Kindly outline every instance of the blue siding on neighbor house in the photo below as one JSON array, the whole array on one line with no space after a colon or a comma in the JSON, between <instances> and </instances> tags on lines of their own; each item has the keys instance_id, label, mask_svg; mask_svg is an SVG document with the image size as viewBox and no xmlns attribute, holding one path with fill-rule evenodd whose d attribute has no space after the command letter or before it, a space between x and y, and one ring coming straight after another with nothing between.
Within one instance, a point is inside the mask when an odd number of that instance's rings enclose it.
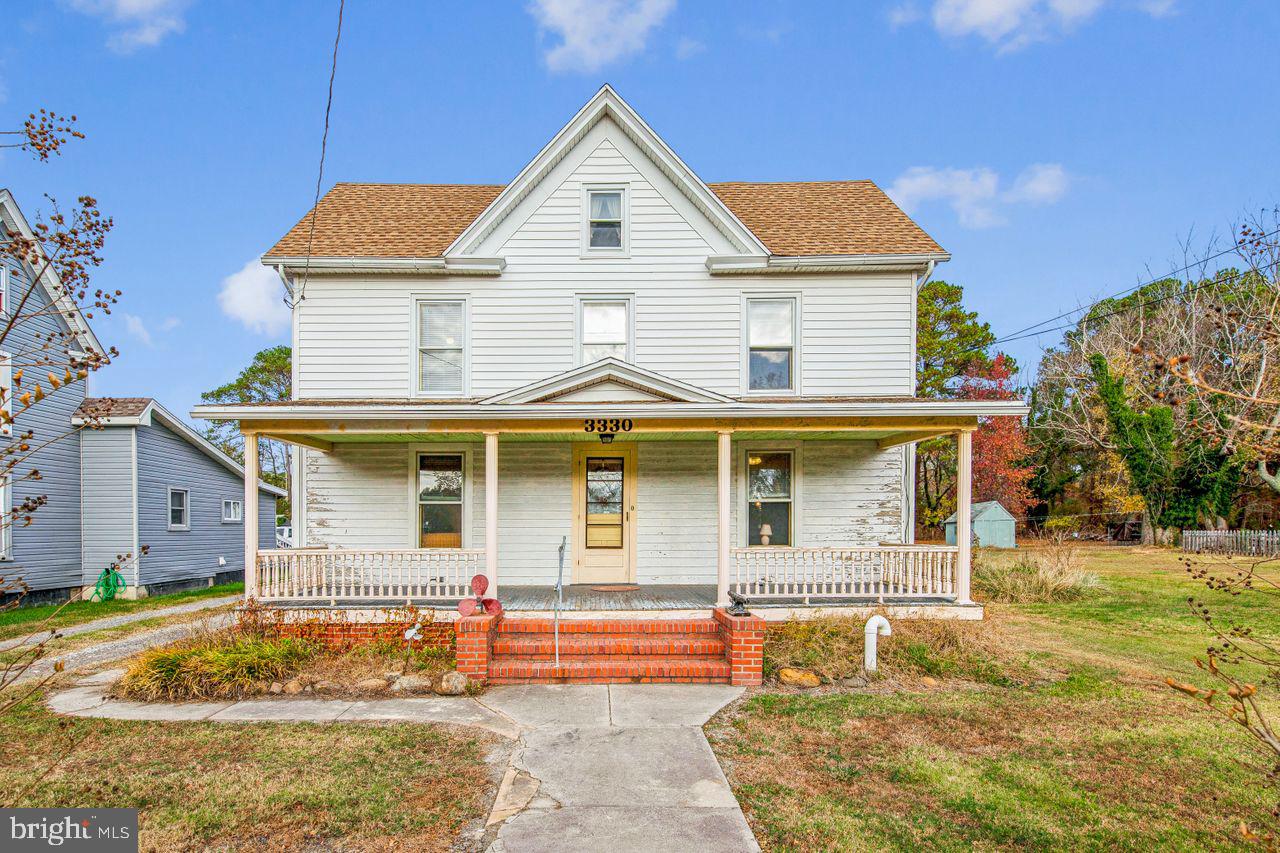
<instances>
[{"instance_id":1,"label":"blue siding on neighbor house","mask_svg":"<svg viewBox=\"0 0 1280 853\"><path fill-rule=\"evenodd\" d=\"M12 532L12 562L0 563L0 575L22 578L33 590L79 587L81 580L81 518L80 441L78 432L71 432L70 418L85 396L85 382L76 382L50 395L17 417L15 432L34 430L33 448L57 438L50 446L39 449L16 472L19 477L32 468L41 472L42 480L15 483L12 492L14 506L29 497L47 496L48 504L34 512L31 526L15 525ZM10 352L23 352L39 345L36 338L67 328L60 317L44 317L28 321L12 332L2 348ZM18 299L28 286L30 272L7 257L3 262L10 269L10 294ZM43 288L36 288L23 311L24 315L48 304ZM27 367L26 376L42 376L46 371Z\"/></svg>"},{"instance_id":2,"label":"blue siding on neighbor house","mask_svg":"<svg viewBox=\"0 0 1280 853\"><path fill-rule=\"evenodd\" d=\"M136 547L134 517L134 431L132 427L116 426L83 430L80 434L82 454L82 585L94 585L103 570L115 562L118 556L133 554ZM136 564L131 564L130 569L124 572L126 582L131 588L137 585Z\"/></svg>"},{"instance_id":3,"label":"blue siding on neighbor house","mask_svg":"<svg viewBox=\"0 0 1280 853\"><path fill-rule=\"evenodd\" d=\"M139 544L150 549L141 560L139 583L144 585L211 576L220 572L242 571L244 567L244 524L222 522L222 503L224 499L244 500L243 479L164 425L137 426L138 470ZM187 488L190 502L190 529L184 532L168 530L168 489ZM274 548L275 495L259 491L259 547ZM217 558L224 557L227 565L220 566Z\"/></svg>"}]
</instances>

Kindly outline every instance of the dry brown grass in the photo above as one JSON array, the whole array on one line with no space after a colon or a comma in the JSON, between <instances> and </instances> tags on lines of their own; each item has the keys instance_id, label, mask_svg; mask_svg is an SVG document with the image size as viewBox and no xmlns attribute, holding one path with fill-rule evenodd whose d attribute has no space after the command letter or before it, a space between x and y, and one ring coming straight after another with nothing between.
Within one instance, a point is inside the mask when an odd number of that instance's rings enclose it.
<instances>
[{"instance_id":1,"label":"dry brown grass","mask_svg":"<svg viewBox=\"0 0 1280 853\"><path fill-rule=\"evenodd\" d=\"M143 701L169 700L176 701L221 697L238 697L260 692L265 684L291 676L318 652L318 646L295 638L271 639L236 630L211 632L200 632L189 638L172 644L146 649L133 658L114 692L123 697Z\"/></svg>"},{"instance_id":2,"label":"dry brown grass","mask_svg":"<svg viewBox=\"0 0 1280 853\"><path fill-rule=\"evenodd\" d=\"M1013 561L982 559L975 560L972 579L974 593L980 600L1004 603L1040 603L1076 601L1102 592L1103 585L1097 574L1084 570L1081 550L1070 542L1048 541L1036 549L1022 552Z\"/></svg>"}]
</instances>

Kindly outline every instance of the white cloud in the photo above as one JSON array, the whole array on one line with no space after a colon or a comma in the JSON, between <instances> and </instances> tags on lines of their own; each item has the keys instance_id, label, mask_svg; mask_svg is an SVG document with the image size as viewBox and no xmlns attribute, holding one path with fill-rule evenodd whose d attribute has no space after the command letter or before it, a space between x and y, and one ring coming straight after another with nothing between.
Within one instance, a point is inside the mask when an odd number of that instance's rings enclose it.
<instances>
[{"instance_id":1,"label":"white cloud","mask_svg":"<svg viewBox=\"0 0 1280 853\"><path fill-rule=\"evenodd\" d=\"M688 37L682 37L677 43L675 50L676 57L681 60L686 60L707 50L705 44L698 40Z\"/></svg>"},{"instance_id":2,"label":"white cloud","mask_svg":"<svg viewBox=\"0 0 1280 853\"><path fill-rule=\"evenodd\" d=\"M943 201L951 207L962 226L970 228L988 228L1007 223L1006 211L1009 206L1020 204L1051 204L1060 199L1067 190L1070 181L1066 171L1060 164L1034 164L1024 169L1014 180L1009 188L1003 189L999 173L987 167L963 169L918 166L908 169L893 182L886 192L909 213L928 201Z\"/></svg>"},{"instance_id":3,"label":"white cloud","mask_svg":"<svg viewBox=\"0 0 1280 853\"><path fill-rule=\"evenodd\" d=\"M291 312L282 300L283 291L280 280L276 272L262 265L258 259L253 259L238 271L224 278L217 298L223 313L240 323L251 331L268 335L277 335L290 327Z\"/></svg>"},{"instance_id":4,"label":"white cloud","mask_svg":"<svg viewBox=\"0 0 1280 853\"><path fill-rule=\"evenodd\" d=\"M148 348L154 347L154 341L150 333L143 320L138 316L128 313L121 313L126 326L126 330Z\"/></svg>"},{"instance_id":5,"label":"white cloud","mask_svg":"<svg viewBox=\"0 0 1280 853\"><path fill-rule=\"evenodd\" d=\"M545 54L545 61L552 71L570 71L593 72L617 60L642 52L652 31L661 24L675 7L675 0L534 0L528 7L541 28L560 37L560 41Z\"/></svg>"},{"instance_id":6,"label":"white cloud","mask_svg":"<svg viewBox=\"0 0 1280 853\"><path fill-rule=\"evenodd\" d=\"M936 30L942 35L955 38L976 36L995 46L1001 53L1015 51L1031 44L1070 32L1094 17L1106 6L1120 4L1135 8L1152 17L1165 17L1174 11L1176 0L934 0L929 19ZM912 0L890 10L890 22L895 28L922 18Z\"/></svg>"},{"instance_id":7,"label":"white cloud","mask_svg":"<svg viewBox=\"0 0 1280 853\"><path fill-rule=\"evenodd\" d=\"M166 332L171 331L181 325L181 321L178 317L170 316L163 320L160 327L162 331Z\"/></svg>"},{"instance_id":8,"label":"white cloud","mask_svg":"<svg viewBox=\"0 0 1280 853\"><path fill-rule=\"evenodd\" d=\"M107 41L108 48L118 53L129 54L140 48L156 46L169 35L184 32L186 24L184 15L191 0L66 0L74 10L104 20L112 28Z\"/></svg>"}]
</instances>

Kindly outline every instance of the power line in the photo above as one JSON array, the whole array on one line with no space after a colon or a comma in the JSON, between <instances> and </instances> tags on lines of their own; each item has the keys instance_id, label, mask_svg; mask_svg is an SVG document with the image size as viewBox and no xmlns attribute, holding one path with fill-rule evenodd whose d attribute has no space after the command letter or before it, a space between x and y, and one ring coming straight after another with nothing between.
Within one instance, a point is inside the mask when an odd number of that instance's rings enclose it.
<instances>
[{"instance_id":1,"label":"power line","mask_svg":"<svg viewBox=\"0 0 1280 853\"><path fill-rule=\"evenodd\" d=\"M1046 329L1040 329L1039 327L1084 311L1088 311L1105 301L1122 297L1148 286L1172 278L1236 250L1233 246L1157 277L1134 286L1099 299L1088 305L1078 307L1011 333L984 345L966 350L962 355L988 349L994 346L1069 328L1076 325L1077 321ZM1172 294L1137 306L1131 306L1090 319L1100 319L1170 298ZM1279 228L1257 238L1263 239L1280 234ZM1214 279L1207 283L1219 283L1221 279Z\"/></svg>"},{"instance_id":2,"label":"power line","mask_svg":"<svg viewBox=\"0 0 1280 853\"><path fill-rule=\"evenodd\" d=\"M339 0L337 26L333 48L324 120L318 173L310 221L302 285L296 292L295 301L305 299L305 290L309 277L309 268L323 178L334 86L339 46L342 28L345 0Z\"/></svg>"}]
</instances>

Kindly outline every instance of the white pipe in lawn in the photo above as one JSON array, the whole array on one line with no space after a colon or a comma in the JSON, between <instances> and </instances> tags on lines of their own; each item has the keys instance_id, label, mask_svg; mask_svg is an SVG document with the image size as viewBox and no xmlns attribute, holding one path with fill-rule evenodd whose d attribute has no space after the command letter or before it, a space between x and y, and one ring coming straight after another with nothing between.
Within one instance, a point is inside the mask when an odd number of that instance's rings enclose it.
<instances>
[{"instance_id":1,"label":"white pipe in lawn","mask_svg":"<svg viewBox=\"0 0 1280 853\"><path fill-rule=\"evenodd\" d=\"M883 615L876 614L870 617L865 626L864 631L865 646L864 651L864 670L869 673L877 670L877 635L888 636L892 633L890 623Z\"/></svg>"}]
</instances>

